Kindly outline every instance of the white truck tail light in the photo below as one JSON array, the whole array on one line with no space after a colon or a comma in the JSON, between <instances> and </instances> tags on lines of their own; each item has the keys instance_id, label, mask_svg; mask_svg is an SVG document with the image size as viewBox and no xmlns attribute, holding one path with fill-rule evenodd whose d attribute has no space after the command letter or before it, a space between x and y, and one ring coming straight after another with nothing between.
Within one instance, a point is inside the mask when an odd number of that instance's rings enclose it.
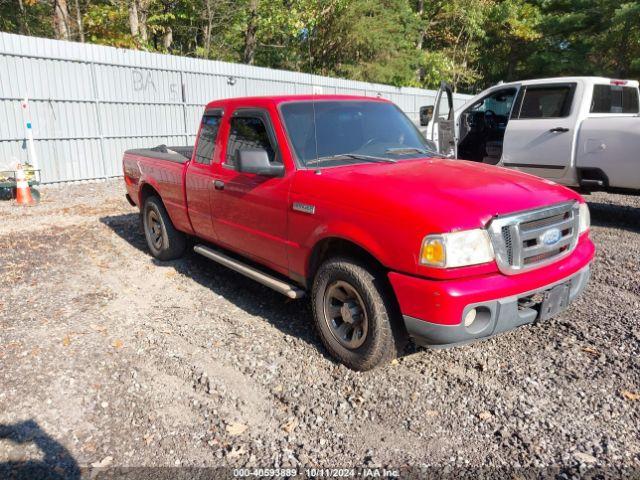
<instances>
[{"instance_id":1,"label":"white truck tail light","mask_svg":"<svg viewBox=\"0 0 640 480\"><path fill-rule=\"evenodd\" d=\"M626 80L611 80L610 83L612 85L618 86L622 86L627 85L628 81Z\"/></svg>"}]
</instances>

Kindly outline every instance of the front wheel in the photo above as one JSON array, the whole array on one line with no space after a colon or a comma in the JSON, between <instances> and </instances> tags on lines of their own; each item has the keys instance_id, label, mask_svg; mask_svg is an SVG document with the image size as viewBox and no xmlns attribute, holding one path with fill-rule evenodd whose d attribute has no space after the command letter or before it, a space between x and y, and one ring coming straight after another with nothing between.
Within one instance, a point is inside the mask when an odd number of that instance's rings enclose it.
<instances>
[{"instance_id":1,"label":"front wheel","mask_svg":"<svg viewBox=\"0 0 640 480\"><path fill-rule=\"evenodd\" d=\"M312 291L313 310L315 323L324 345L334 357L352 369L361 371L368 370L385 363L396 357L406 343L406 334L399 321L399 314L384 274L367 268L356 261L346 258L335 258L327 261L321 265L314 280Z\"/></svg>"},{"instance_id":2,"label":"front wheel","mask_svg":"<svg viewBox=\"0 0 640 480\"><path fill-rule=\"evenodd\" d=\"M160 198L156 196L150 196L145 201L142 213L144 231L148 246L153 256L160 260L171 260L176 259L182 256L186 248L186 235L175 228Z\"/></svg>"}]
</instances>

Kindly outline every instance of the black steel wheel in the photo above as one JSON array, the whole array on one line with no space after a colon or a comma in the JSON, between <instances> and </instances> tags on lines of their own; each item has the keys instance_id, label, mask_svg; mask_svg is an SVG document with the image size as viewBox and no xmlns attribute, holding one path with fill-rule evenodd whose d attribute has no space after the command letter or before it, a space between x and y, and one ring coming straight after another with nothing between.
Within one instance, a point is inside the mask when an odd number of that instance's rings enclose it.
<instances>
[{"instance_id":1,"label":"black steel wheel","mask_svg":"<svg viewBox=\"0 0 640 480\"><path fill-rule=\"evenodd\" d=\"M352 350L362 346L368 333L368 316L364 302L354 286L342 280L338 280L329 285L325 292L323 317L335 339L345 347Z\"/></svg>"},{"instance_id":2,"label":"black steel wheel","mask_svg":"<svg viewBox=\"0 0 640 480\"><path fill-rule=\"evenodd\" d=\"M324 345L332 355L351 369L362 371L387 363L401 352L408 339L397 305L384 271L379 268L365 267L363 263L354 259L337 257L327 260L320 266L314 279L311 295L315 324Z\"/></svg>"},{"instance_id":3,"label":"black steel wheel","mask_svg":"<svg viewBox=\"0 0 640 480\"><path fill-rule=\"evenodd\" d=\"M149 208L146 214L146 222L149 234L149 240L154 250L159 251L161 250L164 242L164 235L165 235L159 215L155 209Z\"/></svg>"},{"instance_id":4,"label":"black steel wheel","mask_svg":"<svg viewBox=\"0 0 640 480\"><path fill-rule=\"evenodd\" d=\"M156 196L150 196L145 201L142 213L143 227L148 246L153 256L160 260L172 260L182 256L186 248L186 235L175 228L160 198Z\"/></svg>"}]
</instances>

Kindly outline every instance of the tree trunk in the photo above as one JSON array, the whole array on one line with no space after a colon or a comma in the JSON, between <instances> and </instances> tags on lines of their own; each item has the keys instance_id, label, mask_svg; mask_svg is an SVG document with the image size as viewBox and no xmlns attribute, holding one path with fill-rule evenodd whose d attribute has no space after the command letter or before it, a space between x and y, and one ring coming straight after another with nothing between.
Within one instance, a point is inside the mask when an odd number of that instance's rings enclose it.
<instances>
[{"instance_id":1,"label":"tree trunk","mask_svg":"<svg viewBox=\"0 0 640 480\"><path fill-rule=\"evenodd\" d=\"M76 17L77 27L78 28L79 40L83 43L85 43L85 38L84 29L81 10L80 7L79 0L75 0Z\"/></svg>"},{"instance_id":2,"label":"tree trunk","mask_svg":"<svg viewBox=\"0 0 640 480\"><path fill-rule=\"evenodd\" d=\"M416 45L416 50L422 50L425 36L426 32L421 24ZM424 13L424 0L419 0L417 6L417 15L422 24Z\"/></svg>"},{"instance_id":3,"label":"tree trunk","mask_svg":"<svg viewBox=\"0 0 640 480\"><path fill-rule=\"evenodd\" d=\"M418 0L417 7L417 14L420 22L418 36L416 43L416 49L418 52L422 52L427 31L423 24L424 20L424 0ZM421 86L424 82L426 73L424 68L425 67L421 66L416 69L415 76L416 74L416 79Z\"/></svg>"},{"instance_id":4,"label":"tree trunk","mask_svg":"<svg viewBox=\"0 0 640 480\"><path fill-rule=\"evenodd\" d=\"M247 30L245 36L245 42L243 58L243 62L250 65L254 63L255 52L256 46L257 18L258 0L250 0L249 5L249 18L247 26Z\"/></svg>"},{"instance_id":5,"label":"tree trunk","mask_svg":"<svg viewBox=\"0 0 640 480\"><path fill-rule=\"evenodd\" d=\"M173 41L173 32L171 27L167 26L166 28L165 26L165 31L163 37L163 45L164 49L168 50L170 48Z\"/></svg>"},{"instance_id":6,"label":"tree trunk","mask_svg":"<svg viewBox=\"0 0 640 480\"><path fill-rule=\"evenodd\" d=\"M147 28L148 6L149 0L128 0L129 22L129 27L131 35L137 40L141 40L145 44L148 40L148 32Z\"/></svg>"},{"instance_id":7,"label":"tree trunk","mask_svg":"<svg viewBox=\"0 0 640 480\"><path fill-rule=\"evenodd\" d=\"M211 0L206 0L205 5L206 3L207 19L207 24L205 28L205 36L204 40L205 54L206 58L210 58L209 57L211 45L212 23L213 22L211 4Z\"/></svg>"},{"instance_id":8,"label":"tree trunk","mask_svg":"<svg viewBox=\"0 0 640 480\"><path fill-rule=\"evenodd\" d=\"M138 17L139 21L138 27L139 29L139 35L141 40L146 43L148 40L148 33L147 24L148 12L149 0L134 0L137 4Z\"/></svg>"},{"instance_id":9,"label":"tree trunk","mask_svg":"<svg viewBox=\"0 0 640 480\"><path fill-rule=\"evenodd\" d=\"M69 14L68 9L67 0L54 0L54 24L55 38L63 40L69 40Z\"/></svg>"},{"instance_id":10,"label":"tree trunk","mask_svg":"<svg viewBox=\"0 0 640 480\"><path fill-rule=\"evenodd\" d=\"M129 22L130 32L133 37L136 38L139 36L139 24L138 11L137 6L138 0L129 0Z\"/></svg>"},{"instance_id":11,"label":"tree trunk","mask_svg":"<svg viewBox=\"0 0 640 480\"><path fill-rule=\"evenodd\" d=\"M519 46L516 42L512 42L510 48L508 56L508 65L506 74L506 78L503 79L506 83L515 79L515 74L517 63Z\"/></svg>"},{"instance_id":12,"label":"tree trunk","mask_svg":"<svg viewBox=\"0 0 640 480\"><path fill-rule=\"evenodd\" d=\"M20 13L19 18L19 33L26 35L30 35L29 27L27 21L26 11L22 0L18 0L18 4Z\"/></svg>"}]
</instances>

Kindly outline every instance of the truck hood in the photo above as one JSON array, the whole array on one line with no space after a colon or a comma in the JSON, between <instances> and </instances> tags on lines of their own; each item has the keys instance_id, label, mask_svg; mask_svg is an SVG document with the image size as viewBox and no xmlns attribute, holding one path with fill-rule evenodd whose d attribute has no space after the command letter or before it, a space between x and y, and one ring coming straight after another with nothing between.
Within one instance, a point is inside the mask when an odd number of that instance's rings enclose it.
<instances>
[{"instance_id":1,"label":"truck hood","mask_svg":"<svg viewBox=\"0 0 640 480\"><path fill-rule=\"evenodd\" d=\"M317 200L330 202L377 215L404 217L403 221L417 221L433 232L443 232L484 226L495 216L541 207L580 198L577 193L547 180L505 168L460 160L428 158L424 159L400 161L396 163L377 163L352 165L322 169L320 174L310 171L303 172L314 177L315 188L303 188L304 181L293 187L298 192L323 192Z\"/></svg>"}]
</instances>

